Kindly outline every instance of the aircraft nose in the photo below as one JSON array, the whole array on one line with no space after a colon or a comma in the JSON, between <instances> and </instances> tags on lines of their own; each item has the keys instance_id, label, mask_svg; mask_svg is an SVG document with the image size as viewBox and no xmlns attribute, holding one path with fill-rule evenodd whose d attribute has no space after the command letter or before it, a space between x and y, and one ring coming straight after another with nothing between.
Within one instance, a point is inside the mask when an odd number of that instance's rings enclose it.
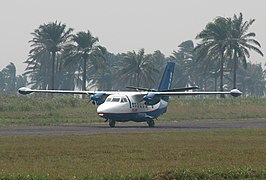
<instances>
[{"instance_id":1,"label":"aircraft nose","mask_svg":"<svg viewBox=\"0 0 266 180\"><path fill-rule=\"evenodd\" d=\"M98 105L97 112L99 116L103 116L105 113L109 113L109 106L108 108L105 104L101 104L99 107Z\"/></svg>"}]
</instances>

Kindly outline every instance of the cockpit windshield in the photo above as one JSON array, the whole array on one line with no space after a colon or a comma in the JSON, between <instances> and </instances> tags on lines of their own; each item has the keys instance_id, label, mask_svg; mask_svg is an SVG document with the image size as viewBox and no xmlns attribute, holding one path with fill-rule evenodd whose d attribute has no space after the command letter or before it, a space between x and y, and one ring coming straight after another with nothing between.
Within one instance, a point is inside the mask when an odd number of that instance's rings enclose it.
<instances>
[{"instance_id":1,"label":"cockpit windshield","mask_svg":"<svg viewBox=\"0 0 266 180\"><path fill-rule=\"evenodd\" d=\"M107 98L105 102L110 102L111 100L111 98Z\"/></svg>"},{"instance_id":2,"label":"cockpit windshield","mask_svg":"<svg viewBox=\"0 0 266 180\"><path fill-rule=\"evenodd\" d=\"M128 102L126 98L124 97L108 97L105 102L117 102L124 103Z\"/></svg>"}]
</instances>

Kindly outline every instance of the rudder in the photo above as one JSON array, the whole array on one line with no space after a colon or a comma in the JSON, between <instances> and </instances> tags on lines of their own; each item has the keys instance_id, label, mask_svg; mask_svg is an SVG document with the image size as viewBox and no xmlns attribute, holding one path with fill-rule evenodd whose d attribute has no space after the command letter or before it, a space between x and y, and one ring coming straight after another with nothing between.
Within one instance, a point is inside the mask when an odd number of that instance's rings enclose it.
<instances>
[{"instance_id":1,"label":"rudder","mask_svg":"<svg viewBox=\"0 0 266 180\"><path fill-rule=\"evenodd\" d=\"M159 91L169 90L171 88L172 78L173 80L173 75L174 71L175 63L171 62L167 62L167 65L165 69L162 77L161 80L158 90Z\"/></svg>"}]
</instances>

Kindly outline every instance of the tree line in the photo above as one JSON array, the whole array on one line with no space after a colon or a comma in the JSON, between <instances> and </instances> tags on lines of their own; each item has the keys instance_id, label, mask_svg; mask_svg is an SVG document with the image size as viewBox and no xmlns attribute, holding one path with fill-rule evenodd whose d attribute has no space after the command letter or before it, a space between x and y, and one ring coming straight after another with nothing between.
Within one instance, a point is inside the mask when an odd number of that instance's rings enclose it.
<instances>
[{"instance_id":1,"label":"tree line","mask_svg":"<svg viewBox=\"0 0 266 180\"><path fill-rule=\"evenodd\" d=\"M260 43L255 38L256 34L248 31L250 27L256 19L244 20L242 13L230 17L217 17L204 28L196 37L199 42L196 46L192 40L188 40L181 43L176 51L173 51L171 55L167 57L159 50L149 54L145 53L145 49L115 54L110 52L104 47L100 45L98 37L94 37L89 30L79 32L73 35L73 28L68 27L62 23L57 21L41 25L30 34L34 37L28 42L32 45L28 58L25 62L27 66L25 73L21 76L30 87L41 89L78 89L85 90L89 89L112 90L124 90L126 86L132 86L154 88L158 86L160 77L167 61L171 61L176 63L173 86L174 87L198 86L201 90L215 91L219 90L222 91L237 88L244 92L248 96L263 96L266 92L266 73L263 69L261 64L254 64L247 61L250 57L250 52L253 51L263 56ZM2 89L2 79L6 79L6 82L14 82L7 80L9 78L14 79L14 74L8 75L5 69L13 69L10 67L2 70L0 74L2 90L8 91L8 87ZM4 78L1 74L6 74Z\"/></svg>"},{"instance_id":2,"label":"tree line","mask_svg":"<svg viewBox=\"0 0 266 180\"><path fill-rule=\"evenodd\" d=\"M27 85L27 77L23 75L16 75L16 68L14 64L12 63L10 63L4 68L0 71L0 92L3 93L16 93L18 89L19 88Z\"/></svg>"}]
</instances>

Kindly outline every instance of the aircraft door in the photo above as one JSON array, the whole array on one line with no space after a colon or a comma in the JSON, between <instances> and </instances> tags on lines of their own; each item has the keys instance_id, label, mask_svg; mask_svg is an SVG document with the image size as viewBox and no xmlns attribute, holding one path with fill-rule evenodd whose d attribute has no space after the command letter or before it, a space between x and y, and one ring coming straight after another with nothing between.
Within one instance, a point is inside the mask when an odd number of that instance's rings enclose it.
<instances>
[{"instance_id":1,"label":"aircraft door","mask_svg":"<svg viewBox=\"0 0 266 180\"><path fill-rule=\"evenodd\" d=\"M131 101L127 95L126 96L127 102L129 106L130 110L132 107Z\"/></svg>"}]
</instances>

